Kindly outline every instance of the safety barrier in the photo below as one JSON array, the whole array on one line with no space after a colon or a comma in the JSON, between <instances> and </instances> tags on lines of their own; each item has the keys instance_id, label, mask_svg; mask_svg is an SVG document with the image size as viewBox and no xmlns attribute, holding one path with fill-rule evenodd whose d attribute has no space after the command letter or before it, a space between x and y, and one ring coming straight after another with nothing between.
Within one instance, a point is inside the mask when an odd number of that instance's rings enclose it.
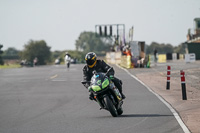
<instances>
[{"instance_id":1,"label":"safety barrier","mask_svg":"<svg viewBox=\"0 0 200 133\"><path fill-rule=\"evenodd\" d=\"M121 61L120 66L127 68L133 68L132 65L131 60L131 56L125 56L127 55L121 57Z\"/></svg>"},{"instance_id":2,"label":"safety barrier","mask_svg":"<svg viewBox=\"0 0 200 133\"><path fill-rule=\"evenodd\" d=\"M184 55L182 54L179 55L179 60L183 60L184 59Z\"/></svg>"},{"instance_id":3,"label":"safety barrier","mask_svg":"<svg viewBox=\"0 0 200 133\"><path fill-rule=\"evenodd\" d=\"M158 57L158 62L161 63L165 63L166 61L166 54L159 54Z\"/></svg>"},{"instance_id":4,"label":"safety barrier","mask_svg":"<svg viewBox=\"0 0 200 133\"><path fill-rule=\"evenodd\" d=\"M107 53L106 54L106 62L112 64L117 64L123 66L121 67L130 68L134 68L133 64L136 65L135 67L137 67L137 62L138 59L133 57L131 60L131 57L129 56L122 56L121 52L109 52ZM171 60L175 60L179 59L180 60L184 59L184 55L182 54L178 54L174 53L172 54L158 54L157 57L157 62L160 63L165 63L169 60L166 59L170 57L168 56L171 56ZM151 66L151 64L155 63L155 59L154 55L150 55L146 56L146 57L144 61L143 67L150 68ZM130 61L132 60L132 62Z\"/></svg>"},{"instance_id":5,"label":"safety barrier","mask_svg":"<svg viewBox=\"0 0 200 133\"><path fill-rule=\"evenodd\" d=\"M167 53L169 54L158 54L157 57L157 62L160 63L165 63L169 60L184 60L184 55L183 54L179 54L175 53L171 54ZM154 55L150 55L150 59L151 63L154 63L155 62L155 58Z\"/></svg>"},{"instance_id":6,"label":"safety barrier","mask_svg":"<svg viewBox=\"0 0 200 133\"><path fill-rule=\"evenodd\" d=\"M171 67L169 66L167 66L167 84L166 89L169 90L170 88L170 81L171 71Z\"/></svg>"},{"instance_id":7,"label":"safety barrier","mask_svg":"<svg viewBox=\"0 0 200 133\"><path fill-rule=\"evenodd\" d=\"M187 100L186 86L185 79L185 72L182 70L180 70L181 85L182 89L182 100ZM166 90L170 90L170 85L171 71L171 66L167 66L167 81Z\"/></svg>"},{"instance_id":8,"label":"safety barrier","mask_svg":"<svg viewBox=\"0 0 200 133\"><path fill-rule=\"evenodd\" d=\"M187 100L186 88L185 81L185 72L182 70L180 71L181 79L182 93L182 98L183 100Z\"/></svg>"},{"instance_id":9,"label":"safety barrier","mask_svg":"<svg viewBox=\"0 0 200 133\"><path fill-rule=\"evenodd\" d=\"M111 64L120 64L121 62L121 52L110 52L106 53L106 62L110 63Z\"/></svg>"},{"instance_id":10,"label":"safety barrier","mask_svg":"<svg viewBox=\"0 0 200 133\"><path fill-rule=\"evenodd\" d=\"M112 64L118 64L122 66L123 67L128 68L132 68L131 60L131 56L124 56L126 55L122 56L121 53L122 52L110 52L106 53L106 62Z\"/></svg>"}]
</instances>

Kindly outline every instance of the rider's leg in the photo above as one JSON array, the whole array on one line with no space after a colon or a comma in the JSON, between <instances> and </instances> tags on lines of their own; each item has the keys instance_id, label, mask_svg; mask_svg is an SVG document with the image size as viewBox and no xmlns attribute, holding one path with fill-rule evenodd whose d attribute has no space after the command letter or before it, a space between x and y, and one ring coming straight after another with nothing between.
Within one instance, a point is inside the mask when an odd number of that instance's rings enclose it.
<instances>
[{"instance_id":1,"label":"rider's leg","mask_svg":"<svg viewBox=\"0 0 200 133\"><path fill-rule=\"evenodd\" d=\"M122 92L122 81L115 77L112 79L112 80L117 88L118 88L121 94L123 99L125 99L125 96Z\"/></svg>"}]
</instances>

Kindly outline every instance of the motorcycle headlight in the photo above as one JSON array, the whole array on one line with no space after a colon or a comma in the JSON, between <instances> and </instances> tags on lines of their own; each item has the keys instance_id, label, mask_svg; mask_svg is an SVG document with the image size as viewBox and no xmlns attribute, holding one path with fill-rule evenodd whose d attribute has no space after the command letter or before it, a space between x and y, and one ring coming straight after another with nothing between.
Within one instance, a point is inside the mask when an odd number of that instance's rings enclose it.
<instances>
[{"instance_id":1,"label":"motorcycle headlight","mask_svg":"<svg viewBox=\"0 0 200 133\"><path fill-rule=\"evenodd\" d=\"M109 84L109 80L107 79L103 81L102 85L102 89L106 88Z\"/></svg>"},{"instance_id":2,"label":"motorcycle headlight","mask_svg":"<svg viewBox=\"0 0 200 133\"><path fill-rule=\"evenodd\" d=\"M101 88L97 85L93 85L92 88L92 90L96 92L101 90Z\"/></svg>"}]
</instances>

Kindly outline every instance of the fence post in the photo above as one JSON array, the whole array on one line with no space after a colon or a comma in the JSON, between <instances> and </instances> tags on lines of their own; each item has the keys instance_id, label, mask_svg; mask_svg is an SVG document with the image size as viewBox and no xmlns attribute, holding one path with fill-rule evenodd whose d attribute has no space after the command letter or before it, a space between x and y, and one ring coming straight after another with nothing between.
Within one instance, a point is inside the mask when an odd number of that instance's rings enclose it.
<instances>
[{"instance_id":1,"label":"fence post","mask_svg":"<svg viewBox=\"0 0 200 133\"><path fill-rule=\"evenodd\" d=\"M167 66L167 82L166 89L169 90L170 90L170 79L171 71L171 67L169 66Z\"/></svg>"},{"instance_id":2,"label":"fence post","mask_svg":"<svg viewBox=\"0 0 200 133\"><path fill-rule=\"evenodd\" d=\"M182 93L182 98L183 100L187 100L186 88L185 81L185 72L182 70L180 71L181 79Z\"/></svg>"}]
</instances>

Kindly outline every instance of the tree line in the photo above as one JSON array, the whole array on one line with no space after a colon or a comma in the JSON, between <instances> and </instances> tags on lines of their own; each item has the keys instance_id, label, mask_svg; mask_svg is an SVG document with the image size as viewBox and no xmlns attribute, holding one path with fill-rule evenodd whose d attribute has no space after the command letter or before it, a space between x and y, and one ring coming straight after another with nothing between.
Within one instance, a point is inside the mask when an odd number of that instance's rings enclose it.
<instances>
[{"instance_id":1,"label":"tree line","mask_svg":"<svg viewBox=\"0 0 200 133\"><path fill-rule=\"evenodd\" d=\"M153 54L154 50L156 49L160 55L161 54L174 53L185 54L185 48L186 48L185 44L180 44L177 46L172 46L171 44L167 44L161 43L153 42L149 45L146 45L146 52L147 56L149 54Z\"/></svg>"},{"instance_id":2,"label":"tree line","mask_svg":"<svg viewBox=\"0 0 200 133\"><path fill-rule=\"evenodd\" d=\"M59 57L62 62L64 59L65 53L66 51L73 57L71 58L75 58L81 62L84 62L84 58L86 53L91 51L96 52L98 56L102 56L101 55L105 56L106 52L110 51L110 49L112 46L112 41L113 41L111 37L102 38L97 34L93 32L81 32L75 43L76 50L61 50L62 51L57 50L52 52L51 49L44 40L38 40L40 41L32 40L28 41L27 44L24 45L24 49L20 51L13 47L11 47L6 50L2 52L0 52L0 64L4 64L3 63L2 57L4 59L13 59L26 60L29 62L33 62L34 58L38 57L38 64L43 65L54 62L55 59ZM146 45L146 54L152 54L155 49L157 50L159 54L174 53L179 53L184 54L185 52L185 48L184 44L181 44L175 47L170 44L164 44L162 43L160 44L156 42L152 42L150 45ZM3 51L1 50L3 46L1 43L0 46L0 51Z\"/></svg>"}]
</instances>

